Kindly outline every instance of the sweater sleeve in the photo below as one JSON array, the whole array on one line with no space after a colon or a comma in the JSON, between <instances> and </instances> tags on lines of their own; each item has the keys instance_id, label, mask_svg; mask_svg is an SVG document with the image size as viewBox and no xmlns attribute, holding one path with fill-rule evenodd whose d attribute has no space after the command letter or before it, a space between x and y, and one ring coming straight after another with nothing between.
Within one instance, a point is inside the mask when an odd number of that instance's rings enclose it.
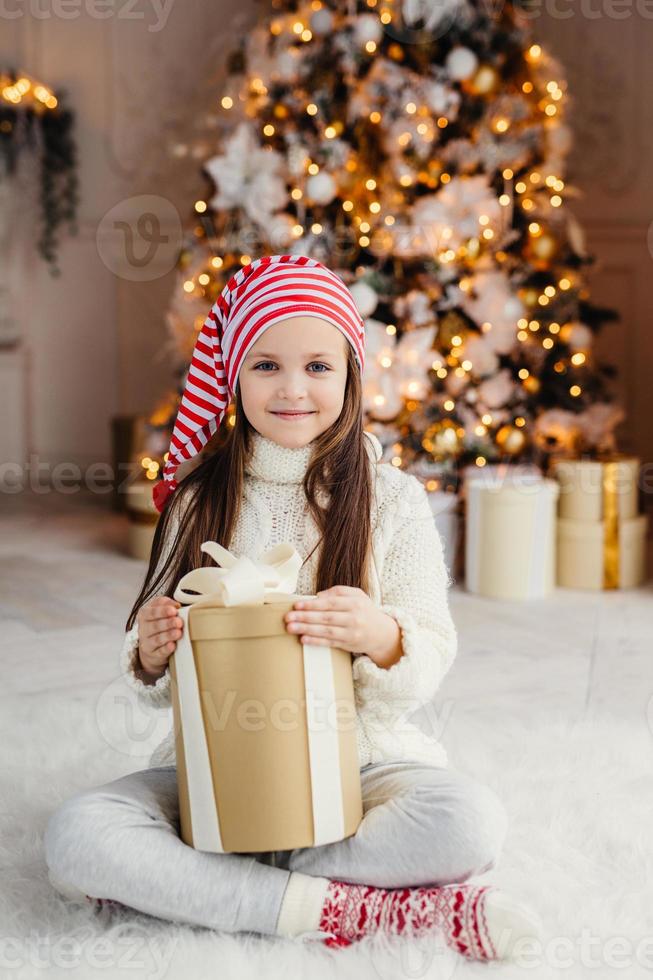
<instances>
[{"instance_id":1,"label":"sweater sleeve","mask_svg":"<svg viewBox=\"0 0 653 980\"><path fill-rule=\"evenodd\" d=\"M138 661L138 624L136 620L133 626L125 635L120 656L120 667L127 683L136 693L142 702L157 708L166 708L171 706L170 671L168 665L162 676L153 684L147 684L137 676L136 672ZM175 540L179 526L178 512L176 511L171 517L168 532L164 541L159 562L155 570L155 577L168 560L170 555L172 544ZM161 586L151 597L166 594Z\"/></svg>"},{"instance_id":2,"label":"sweater sleeve","mask_svg":"<svg viewBox=\"0 0 653 980\"><path fill-rule=\"evenodd\" d=\"M401 701L404 706L416 709L431 700L454 660L457 650L457 634L449 608L448 591L451 581L444 559L443 547L424 487L414 476L408 476L399 493L394 514L392 534L388 544L381 574L381 609L396 620L400 629L403 652L398 661L388 668L379 667L365 654L355 658L353 664L354 680L358 682L359 696L364 700L388 702Z\"/></svg>"}]
</instances>

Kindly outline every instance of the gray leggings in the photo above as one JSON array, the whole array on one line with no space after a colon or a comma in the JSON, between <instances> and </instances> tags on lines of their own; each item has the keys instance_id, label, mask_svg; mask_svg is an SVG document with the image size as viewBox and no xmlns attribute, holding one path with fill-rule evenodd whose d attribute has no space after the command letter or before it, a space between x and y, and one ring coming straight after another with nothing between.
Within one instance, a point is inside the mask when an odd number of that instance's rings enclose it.
<instances>
[{"instance_id":1,"label":"gray leggings","mask_svg":"<svg viewBox=\"0 0 653 980\"><path fill-rule=\"evenodd\" d=\"M458 883L495 866L506 836L508 820L504 806L492 789L457 771L416 762L374 763L361 769L364 817L355 834L341 841L285 851L217 854L195 850L180 839L176 768L172 765L145 769L83 791L66 800L50 817L43 840L51 884L65 895L85 901L85 896L110 899L153 916L223 931L274 934L290 871L349 882L389 888Z\"/></svg>"}]
</instances>

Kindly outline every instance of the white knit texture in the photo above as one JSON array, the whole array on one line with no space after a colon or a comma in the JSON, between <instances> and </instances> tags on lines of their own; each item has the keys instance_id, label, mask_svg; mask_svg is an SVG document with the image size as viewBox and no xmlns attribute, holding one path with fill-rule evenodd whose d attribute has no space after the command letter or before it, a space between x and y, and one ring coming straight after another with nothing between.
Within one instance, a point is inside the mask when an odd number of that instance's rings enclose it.
<instances>
[{"instance_id":1,"label":"white knit texture","mask_svg":"<svg viewBox=\"0 0 653 980\"><path fill-rule=\"evenodd\" d=\"M374 762L412 760L445 767L448 763L446 751L433 732L426 733L406 719L422 705L431 701L457 654L457 633L449 610L448 591L451 581L444 561L443 548L423 485L414 477L388 464L379 463L380 446L371 436L374 477L372 552L370 592L372 598L400 626L403 654L391 668L380 668L365 653L354 658L353 671L357 718L357 741L360 767ZM302 556L307 556L318 542L318 532L307 508L302 481L312 448L286 449L256 434L245 482L245 494L230 550L252 558L284 540L294 545ZM126 633L121 655L121 670L142 701L158 708L171 708L170 669L153 685L145 685L134 673L138 644L138 624ZM175 764L175 746L171 719L171 731L151 755L150 766ZM313 594L319 552L318 548L300 571L297 593ZM167 561L170 543L165 543L158 569ZM174 524L166 541L174 540L178 526Z\"/></svg>"}]
</instances>

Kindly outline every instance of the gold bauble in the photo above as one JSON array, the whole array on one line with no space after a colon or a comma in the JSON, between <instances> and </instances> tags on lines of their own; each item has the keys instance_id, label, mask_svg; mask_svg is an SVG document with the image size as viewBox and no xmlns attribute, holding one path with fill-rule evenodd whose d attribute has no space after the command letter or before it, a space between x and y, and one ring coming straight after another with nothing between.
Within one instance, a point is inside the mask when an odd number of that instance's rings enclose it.
<instances>
[{"instance_id":1,"label":"gold bauble","mask_svg":"<svg viewBox=\"0 0 653 980\"><path fill-rule=\"evenodd\" d=\"M538 304L538 300L540 293L539 291L531 287L523 288L517 293L527 307L534 307Z\"/></svg>"},{"instance_id":2,"label":"gold bauble","mask_svg":"<svg viewBox=\"0 0 653 980\"><path fill-rule=\"evenodd\" d=\"M532 375L528 375L530 376L523 381L523 386L529 393L534 394L538 392L540 388L540 383L539 379Z\"/></svg>"},{"instance_id":3,"label":"gold bauble","mask_svg":"<svg viewBox=\"0 0 653 980\"><path fill-rule=\"evenodd\" d=\"M467 334L467 321L454 311L449 311L440 317L438 326L437 337L438 348L443 351L445 347L452 347L452 339L457 336L461 338L461 344L457 344L455 348L461 349Z\"/></svg>"},{"instance_id":4,"label":"gold bauble","mask_svg":"<svg viewBox=\"0 0 653 980\"><path fill-rule=\"evenodd\" d=\"M496 432L496 442L498 447L505 453L509 455L517 455L522 451L526 443L526 435L523 430L511 424L505 424Z\"/></svg>"},{"instance_id":5,"label":"gold bauble","mask_svg":"<svg viewBox=\"0 0 653 980\"><path fill-rule=\"evenodd\" d=\"M478 95L487 95L496 90L499 82L499 74L493 66L488 64L481 64L471 79L464 83L464 88L471 93Z\"/></svg>"},{"instance_id":6,"label":"gold bauble","mask_svg":"<svg viewBox=\"0 0 653 980\"><path fill-rule=\"evenodd\" d=\"M462 437L460 428L452 419L443 419L432 424L426 431L422 440L422 447L435 458L457 455L462 451Z\"/></svg>"},{"instance_id":7,"label":"gold bauble","mask_svg":"<svg viewBox=\"0 0 653 980\"><path fill-rule=\"evenodd\" d=\"M558 251L558 243L555 237L547 231L535 237L530 238L526 248L526 252L530 260L535 267L539 269L547 269Z\"/></svg>"}]
</instances>

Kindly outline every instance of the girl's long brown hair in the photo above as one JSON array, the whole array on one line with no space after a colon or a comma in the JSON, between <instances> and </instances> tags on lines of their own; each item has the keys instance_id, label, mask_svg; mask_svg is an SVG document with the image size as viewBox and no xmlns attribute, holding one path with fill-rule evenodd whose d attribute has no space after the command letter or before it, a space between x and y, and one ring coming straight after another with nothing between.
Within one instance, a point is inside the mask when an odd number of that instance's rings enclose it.
<instances>
[{"instance_id":1,"label":"girl's long brown hair","mask_svg":"<svg viewBox=\"0 0 653 980\"><path fill-rule=\"evenodd\" d=\"M310 511L320 532L320 549L315 587L317 592L335 585L346 585L368 590L368 567L370 547L372 490L371 467L363 429L362 388L360 372L351 346L347 343L347 380L342 412L334 424L316 439L303 484ZM234 426L221 425L215 438L215 451L180 481L157 522L148 567L142 588L129 614L126 629L133 627L139 609L154 595L172 595L180 578L194 568L214 563L210 557L199 549L202 542L213 539L228 548L240 513L247 458L251 447L251 427L236 396ZM180 523L174 541L168 542L168 530L175 515ZM165 545L170 557L155 576Z\"/></svg>"}]
</instances>

